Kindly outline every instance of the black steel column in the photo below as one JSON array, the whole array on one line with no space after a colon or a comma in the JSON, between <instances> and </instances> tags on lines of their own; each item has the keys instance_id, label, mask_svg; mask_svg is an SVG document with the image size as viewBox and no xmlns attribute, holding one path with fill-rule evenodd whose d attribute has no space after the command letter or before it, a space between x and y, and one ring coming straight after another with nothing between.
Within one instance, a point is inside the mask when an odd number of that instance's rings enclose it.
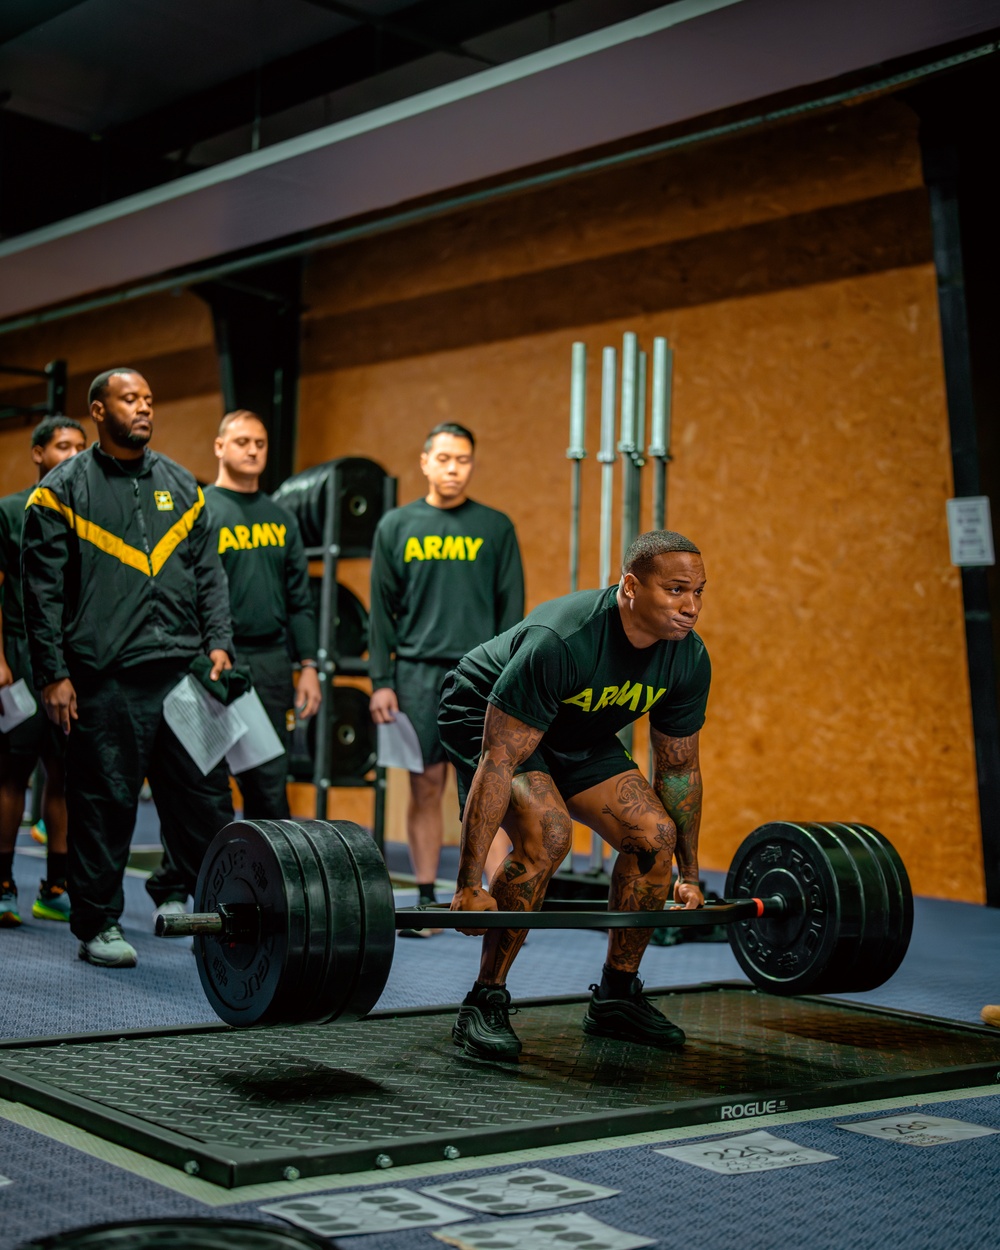
<instances>
[{"instance_id":1,"label":"black steel column","mask_svg":"<svg viewBox=\"0 0 1000 1250\"><path fill-rule=\"evenodd\" d=\"M923 140L924 175L929 192L954 477L955 497L982 495L976 414L959 204L959 150L946 131L925 116ZM1000 908L1000 716L998 712L997 677L987 568L961 569L979 795L987 903ZM947 841L949 831L942 829L939 834Z\"/></svg>"},{"instance_id":2,"label":"black steel column","mask_svg":"<svg viewBox=\"0 0 1000 1250\"><path fill-rule=\"evenodd\" d=\"M195 285L191 289L208 303L212 311L225 412L244 407L259 414L269 428L269 449L268 466L262 478L261 487L269 492L293 473L294 465L299 367L301 260L297 258L242 272L238 279L222 279Z\"/></svg>"}]
</instances>

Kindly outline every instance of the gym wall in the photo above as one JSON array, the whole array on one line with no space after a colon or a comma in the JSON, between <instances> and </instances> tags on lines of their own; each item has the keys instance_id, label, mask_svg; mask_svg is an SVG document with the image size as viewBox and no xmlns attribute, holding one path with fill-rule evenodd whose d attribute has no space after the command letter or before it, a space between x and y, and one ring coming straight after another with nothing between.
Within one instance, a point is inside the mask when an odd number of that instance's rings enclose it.
<instances>
[{"instance_id":1,"label":"gym wall","mask_svg":"<svg viewBox=\"0 0 1000 1250\"><path fill-rule=\"evenodd\" d=\"M211 316L206 303L186 290L175 295L167 293L0 336L0 360L20 364L65 358L70 366L66 414L83 422L89 443L97 438L88 414L87 393L91 380L104 369L121 364L137 368L151 384L155 406L155 448L185 465L203 481L214 481L217 466L211 445L222 412ZM0 423L0 494L8 494L30 485L36 477L29 450L31 421L12 419ZM0 390L0 402L36 403L44 400L44 388L11 387L13 379L4 379L8 386Z\"/></svg>"},{"instance_id":2,"label":"gym wall","mask_svg":"<svg viewBox=\"0 0 1000 1250\"><path fill-rule=\"evenodd\" d=\"M700 542L710 583L700 629L712 654L715 678L703 743L706 796L702 863L723 869L747 831L769 818L867 820L894 840L920 893L983 901L981 850L959 577L949 562L943 501L951 494L950 458L927 202L921 179L916 117L902 102L889 97L499 201L430 223L315 254L307 263L297 466L345 455L370 456L400 478L401 503L422 493L417 455L428 427L447 418L471 424L480 442L474 495L513 516L525 554L529 607L568 590L568 403L570 344L582 338L591 350L580 585L597 579L599 355L631 328L648 350L654 334L666 334L676 354L668 524ZM71 409L83 411L82 387L114 357L144 370L157 396L157 446L206 479L215 476L211 440L221 407L208 310L194 295L159 296L3 338L0 356L33 365L63 355L71 362ZM12 491L30 482L26 429L0 426L0 490ZM343 817L370 821L371 792L334 791L333 802ZM367 562L342 564L341 577L367 602ZM638 734L636 757L645 762L645 736Z\"/></svg>"},{"instance_id":3,"label":"gym wall","mask_svg":"<svg viewBox=\"0 0 1000 1250\"><path fill-rule=\"evenodd\" d=\"M599 354L632 328L648 350L654 333L667 335L675 351L674 425L667 523L700 542L710 583L701 627L716 671L703 745L706 795L702 862L724 868L747 831L769 818L863 820L881 829L900 848L920 893L982 901L981 850L959 577L949 562L944 503L952 488L927 198L922 186L915 116L903 103L889 98L518 197L314 256L307 269L298 457L301 466L339 455L372 455L399 477L401 502L421 493L417 454L427 428L446 418L469 423L480 441L474 495L511 513L526 556L529 606L568 590L568 403L570 344L583 338L590 350L581 586L597 578Z\"/></svg>"}]
</instances>

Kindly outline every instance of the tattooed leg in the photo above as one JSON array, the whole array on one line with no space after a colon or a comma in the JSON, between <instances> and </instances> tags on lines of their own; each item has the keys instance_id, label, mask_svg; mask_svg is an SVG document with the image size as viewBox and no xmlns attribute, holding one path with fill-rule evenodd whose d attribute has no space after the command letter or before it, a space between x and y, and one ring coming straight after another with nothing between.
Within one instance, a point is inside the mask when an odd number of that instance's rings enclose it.
<instances>
[{"instance_id":1,"label":"tattooed leg","mask_svg":"<svg viewBox=\"0 0 1000 1250\"><path fill-rule=\"evenodd\" d=\"M541 905L549 880L571 847L572 823L563 801L550 777L543 773L533 772L514 778L511 801L502 826L511 839L512 849L491 883L491 892L500 910L519 911L535 910ZM489 930L484 937L479 980L483 984L503 984L526 935L526 930Z\"/></svg>"},{"instance_id":2,"label":"tattooed leg","mask_svg":"<svg viewBox=\"0 0 1000 1250\"><path fill-rule=\"evenodd\" d=\"M628 771L575 796L568 805L574 817L592 828L619 852L612 875L609 905L611 909L623 911L662 910L669 897L676 836L676 827L647 781L638 771ZM622 929L609 931L607 966L635 973L653 932L648 929Z\"/></svg>"}]
</instances>

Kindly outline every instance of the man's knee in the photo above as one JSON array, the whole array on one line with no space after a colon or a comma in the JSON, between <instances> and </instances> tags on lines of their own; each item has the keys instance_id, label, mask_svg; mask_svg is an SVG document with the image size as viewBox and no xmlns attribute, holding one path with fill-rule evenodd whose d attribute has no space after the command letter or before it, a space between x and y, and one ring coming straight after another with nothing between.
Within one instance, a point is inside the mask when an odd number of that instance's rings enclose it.
<instances>
[{"instance_id":1,"label":"man's knee","mask_svg":"<svg viewBox=\"0 0 1000 1250\"><path fill-rule=\"evenodd\" d=\"M572 846L572 820L566 811L553 810L544 812L533 828L515 830L511 836L512 848L505 863L514 865L514 876L526 875L530 877L541 875L549 878L564 860Z\"/></svg>"},{"instance_id":2,"label":"man's knee","mask_svg":"<svg viewBox=\"0 0 1000 1250\"><path fill-rule=\"evenodd\" d=\"M658 883L669 883L672 873L673 856L676 840L676 828L671 820L656 825L653 831L631 834L621 841L621 854L633 857L640 876Z\"/></svg>"},{"instance_id":3,"label":"man's knee","mask_svg":"<svg viewBox=\"0 0 1000 1250\"><path fill-rule=\"evenodd\" d=\"M418 807L427 807L440 804L443 798L446 781L446 765L442 763L428 766L423 773L410 773L411 796L414 802Z\"/></svg>"}]
</instances>

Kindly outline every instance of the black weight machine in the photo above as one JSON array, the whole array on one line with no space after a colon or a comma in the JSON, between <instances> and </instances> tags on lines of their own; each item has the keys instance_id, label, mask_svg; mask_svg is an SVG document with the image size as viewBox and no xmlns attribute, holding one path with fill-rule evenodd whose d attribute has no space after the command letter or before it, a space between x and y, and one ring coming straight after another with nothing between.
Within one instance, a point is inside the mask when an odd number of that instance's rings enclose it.
<instances>
[{"instance_id":1,"label":"black weight machine","mask_svg":"<svg viewBox=\"0 0 1000 1250\"><path fill-rule=\"evenodd\" d=\"M383 514L396 506L397 481L373 460L347 456L313 467L287 479L274 493L274 498L292 511L298 520L309 560L322 560L322 576L312 579L319 629L318 673L323 697L318 715L307 723L295 723L289 751L290 773L298 780L308 781L316 788L316 818L326 820L329 790L337 788L371 786L374 790L373 837L381 851L384 839L386 781L384 769L376 765L375 728L370 719L367 695L353 687L336 684L336 677L367 676L367 614L359 599L337 581L340 561L370 558L375 527Z\"/></svg>"},{"instance_id":2,"label":"black weight machine","mask_svg":"<svg viewBox=\"0 0 1000 1250\"><path fill-rule=\"evenodd\" d=\"M40 418L65 414L68 370L66 360L58 359L50 362L41 370L22 366L4 365L0 364L0 374L33 379L44 382L46 386L46 402L31 405L9 404L0 404L0 420L19 416Z\"/></svg>"}]
</instances>

